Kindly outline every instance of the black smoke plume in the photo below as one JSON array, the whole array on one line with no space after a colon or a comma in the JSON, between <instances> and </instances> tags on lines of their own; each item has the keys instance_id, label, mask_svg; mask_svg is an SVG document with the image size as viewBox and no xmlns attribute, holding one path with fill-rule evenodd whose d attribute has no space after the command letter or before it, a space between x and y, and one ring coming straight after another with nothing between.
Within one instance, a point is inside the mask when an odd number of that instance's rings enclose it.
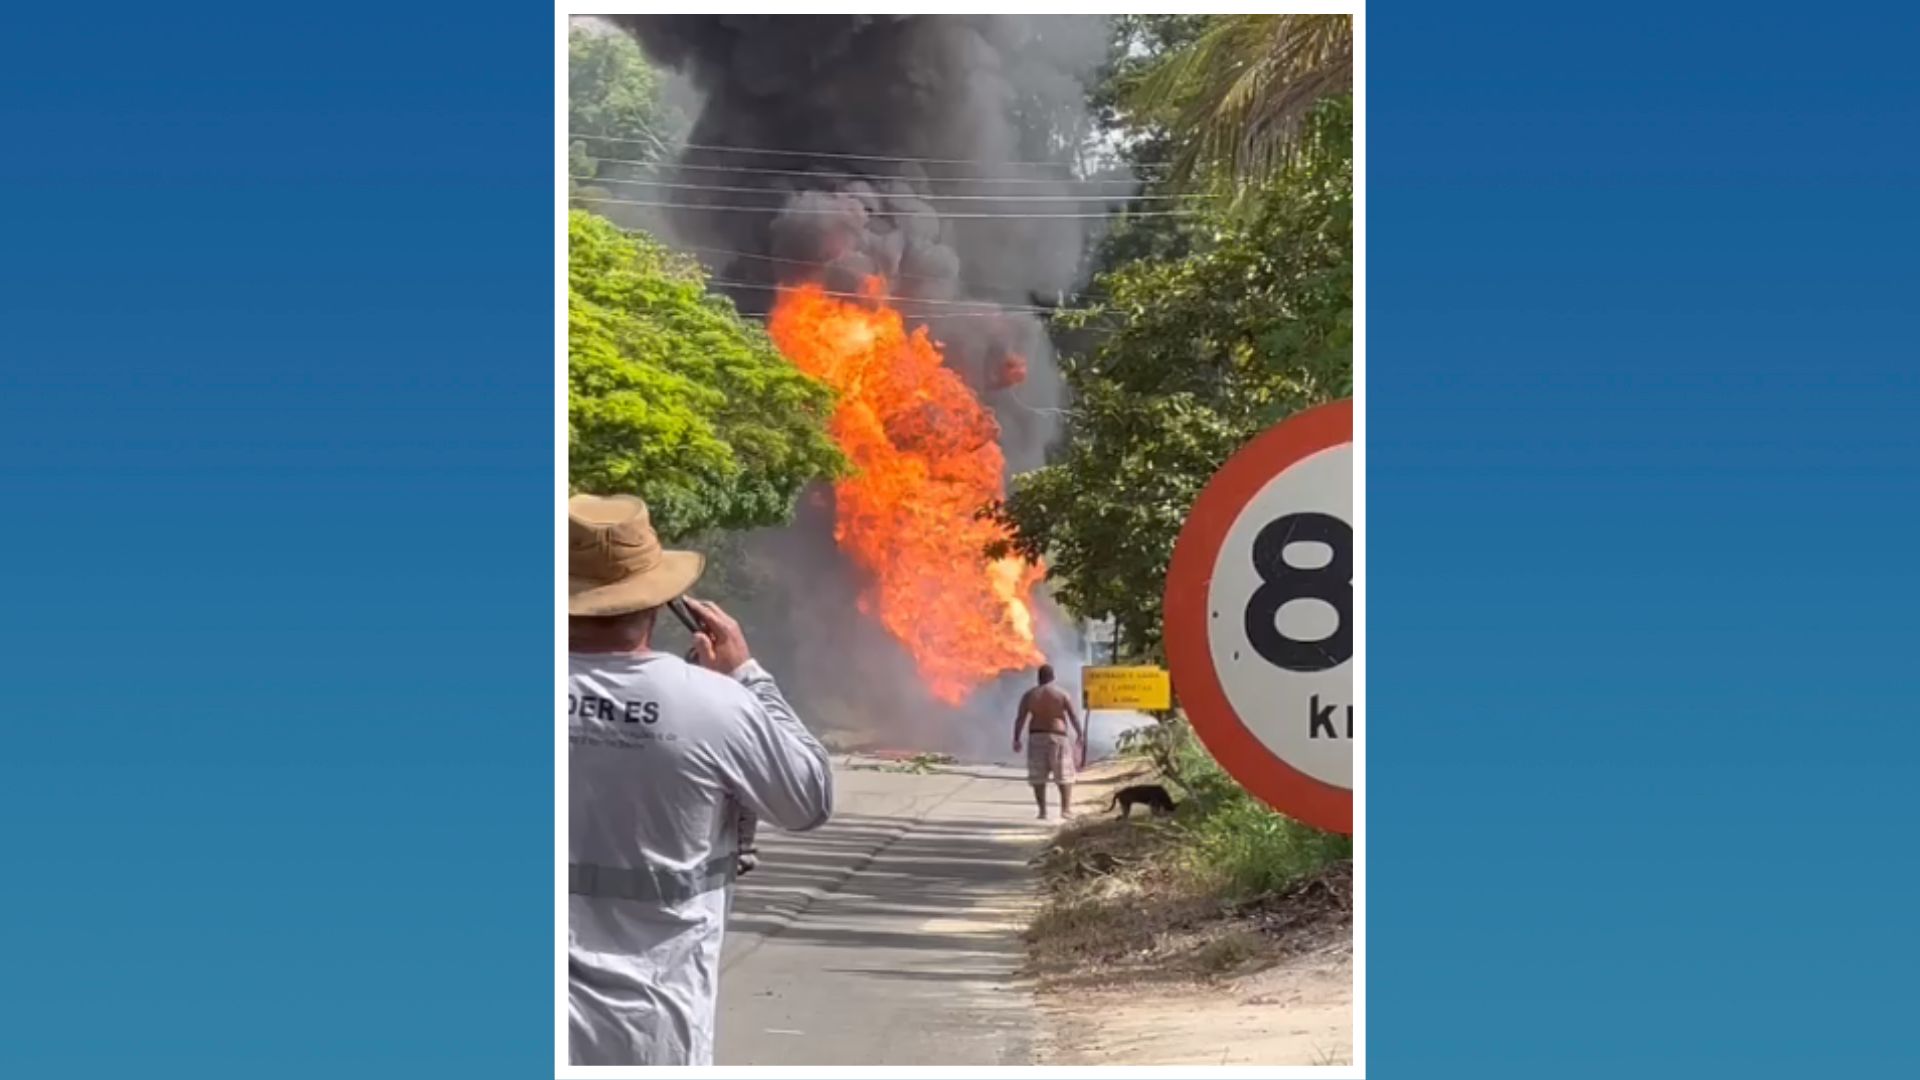
<instances>
[{"instance_id":1,"label":"black smoke plume","mask_svg":"<svg viewBox=\"0 0 1920 1080\"><path fill-rule=\"evenodd\" d=\"M1063 390L1041 315L1030 309L1058 304L1082 276L1092 226L1109 206L1079 182L1088 126L1085 83L1106 57L1108 37L1103 16L937 15L611 15L655 61L686 74L706 97L671 181L683 187L648 189L642 199L692 205L666 211L672 239L695 250L745 312L769 311L777 284L817 281L830 290L857 292L870 274L883 276L900 310L929 326L951 365L995 414L1010 471L1037 467L1057 430ZM854 609L858 575L831 550L830 513L808 504L794 528L754 538L748 552L760 564L781 566L778 606L789 621L787 657L810 698L830 709L883 714L864 718L927 744L933 732L952 729L951 713L923 692L901 648ZM1055 615L1052 644L1073 649L1077 634ZM904 722L945 713L933 726Z\"/></svg>"}]
</instances>

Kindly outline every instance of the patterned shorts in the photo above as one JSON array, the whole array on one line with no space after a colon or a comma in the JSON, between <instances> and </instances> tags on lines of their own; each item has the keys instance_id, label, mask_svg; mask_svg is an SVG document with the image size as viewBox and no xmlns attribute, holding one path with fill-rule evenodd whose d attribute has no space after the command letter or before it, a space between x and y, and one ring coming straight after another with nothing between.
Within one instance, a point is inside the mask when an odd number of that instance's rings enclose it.
<instances>
[{"instance_id":1,"label":"patterned shorts","mask_svg":"<svg viewBox=\"0 0 1920 1080\"><path fill-rule=\"evenodd\" d=\"M1075 754L1071 739L1064 733L1030 734L1027 750L1027 767L1029 783L1039 785L1051 781L1061 784L1073 783L1075 772Z\"/></svg>"}]
</instances>

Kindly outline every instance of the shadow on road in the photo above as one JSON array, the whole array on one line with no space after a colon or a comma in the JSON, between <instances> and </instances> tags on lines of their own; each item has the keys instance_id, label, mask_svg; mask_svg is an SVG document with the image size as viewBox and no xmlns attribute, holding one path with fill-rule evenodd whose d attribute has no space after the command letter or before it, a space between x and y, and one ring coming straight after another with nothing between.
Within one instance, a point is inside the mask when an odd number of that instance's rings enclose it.
<instances>
[{"instance_id":1,"label":"shadow on road","mask_svg":"<svg viewBox=\"0 0 1920 1080\"><path fill-rule=\"evenodd\" d=\"M1008 877L1022 874L1031 850L1046 834L989 818L954 818L910 823L849 813L813 833L762 835L760 866L739 881L729 931L867 949L955 949L1003 958L1023 951L1019 942L998 929L974 934L952 929L939 934L858 928L876 924L884 926L958 916L986 902L1004 897ZM812 910L823 897L832 897L831 909ZM812 911L807 920L793 921L801 910Z\"/></svg>"},{"instance_id":2,"label":"shadow on road","mask_svg":"<svg viewBox=\"0 0 1920 1080\"><path fill-rule=\"evenodd\" d=\"M1029 1061L1033 1017L1029 995L1014 981L1027 952L1018 928L1032 899L1030 859L1053 834L1029 821L1031 802L1025 785L980 769L980 777L944 775L865 777L848 786L842 812L814 833L762 832L760 866L739 881L723 961L719 1061L742 1064L1021 1064Z\"/></svg>"}]
</instances>

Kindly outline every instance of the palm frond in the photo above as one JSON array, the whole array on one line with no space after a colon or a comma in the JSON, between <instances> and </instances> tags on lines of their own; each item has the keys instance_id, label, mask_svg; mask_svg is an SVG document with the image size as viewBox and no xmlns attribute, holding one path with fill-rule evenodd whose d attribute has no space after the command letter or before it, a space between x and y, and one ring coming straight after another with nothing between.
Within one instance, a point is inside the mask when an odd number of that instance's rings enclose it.
<instances>
[{"instance_id":1,"label":"palm frond","mask_svg":"<svg viewBox=\"0 0 1920 1080\"><path fill-rule=\"evenodd\" d=\"M1170 56L1144 78L1133 95L1133 105L1144 110L1166 110L1175 120L1180 147L1172 163L1174 176L1182 180L1202 179L1233 189L1267 178L1293 160L1301 148L1306 119L1316 101L1350 91L1352 80L1352 27L1349 15L1223 15L1192 45Z\"/></svg>"}]
</instances>

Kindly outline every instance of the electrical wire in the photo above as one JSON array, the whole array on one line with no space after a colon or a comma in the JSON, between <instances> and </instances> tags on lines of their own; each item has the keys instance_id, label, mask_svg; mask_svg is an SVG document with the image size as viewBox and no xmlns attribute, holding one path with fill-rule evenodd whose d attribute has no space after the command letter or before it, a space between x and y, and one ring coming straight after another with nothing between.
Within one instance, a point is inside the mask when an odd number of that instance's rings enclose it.
<instances>
[{"instance_id":1,"label":"electrical wire","mask_svg":"<svg viewBox=\"0 0 1920 1080\"><path fill-rule=\"evenodd\" d=\"M693 251L759 260L771 263L796 266L817 270L822 268L824 264L814 261L780 257L733 249L687 244L668 245L680 251ZM881 276L891 279L947 283L953 280L952 276L914 274L903 270Z\"/></svg>"},{"instance_id":2,"label":"electrical wire","mask_svg":"<svg viewBox=\"0 0 1920 1080\"><path fill-rule=\"evenodd\" d=\"M906 316L917 319L924 320L960 318L1000 318L1002 313L996 312L966 312L931 314L925 313L903 312ZM770 318L773 312L745 311L737 311L741 317Z\"/></svg>"},{"instance_id":3,"label":"electrical wire","mask_svg":"<svg viewBox=\"0 0 1920 1080\"><path fill-rule=\"evenodd\" d=\"M922 182L984 184L1040 184L1058 186L1121 185L1136 186L1144 181L1135 178L963 177L934 177L856 172L838 172L809 169L714 165L655 160L595 157L595 163L690 171L807 177L827 179L862 180L894 180L910 182ZM1212 194L1195 194L1188 197L1214 198Z\"/></svg>"},{"instance_id":4,"label":"electrical wire","mask_svg":"<svg viewBox=\"0 0 1920 1080\"><path fill-rule=\"evenodd\" d=\"M848 212L844 210L696 204L655 200L634 200L576 194L571 197L580 202L719 212L741 212L786 215L839 216ZM1109 213L990 213L962 212L936 215L943 220L1033 220L1104 219L1117 216ZM1128 218L1187 217L1196 215L1193 211L1148 210L1123 214ZM919 211L885 211L865 210L865 215L871 217L915 217Z\"/></svg>"},{"instance_id":5,"label":"electrical wire","mask_svg":"<svg viewBox=\"0 0 1920 1080\"><path fill-rule=\"evenodd\" d=\"M989 165L998 164L1015 167L1072 169L1072 163L1056 161L1029 161L983 162L975 158L951 158L896 156L839 152L800 150L686 142L679 145L684 148L711 152L871 161L897 163L956 165ZM582 132L577 137L664 147L667 143L642 126L645 139Z\"/></svg>"},{"instance_id":6,"label":"electrical wire","mask_svg":"<svg viewBox=\"0 0 1920 1080\"><path fill-rule=\"evenodd\" d=\"M878 298L891 305L909 305L920 304L977 308L990 307L998 310L979 313L985 315L995 315L1007 313L1042 314L1073 314L1074 309L1049 307L1027 304L1003 304L982 300L948 300L929 298L917 298L888 295ZM714 278L709 278L707 283L711 285L774 292L793 286L763 284ZM839 298L871 300L876 298L863 293L821 289L824 295ZM944 318L957 313L938 313L932 316Z\"/></svg>"},{"instance_id":7,"label":"electrical wire","mask_svg":"<svg viewBox=\"0 0 1920 1080\"><path fill-rule=\"evenodd\" d=\"M877 192L881 197L918 199L924 201L1055 202L1131 202L1176 201L1214 197L1209 195L1058 195L1052 194L1030 195L930 194L900 194ZM569 174L570 179L591 183L654 187L689 190L775 195L786 196L796 192L785 188L729 186L637 179L627 179Z\"/></svg>"}]
</instances>

